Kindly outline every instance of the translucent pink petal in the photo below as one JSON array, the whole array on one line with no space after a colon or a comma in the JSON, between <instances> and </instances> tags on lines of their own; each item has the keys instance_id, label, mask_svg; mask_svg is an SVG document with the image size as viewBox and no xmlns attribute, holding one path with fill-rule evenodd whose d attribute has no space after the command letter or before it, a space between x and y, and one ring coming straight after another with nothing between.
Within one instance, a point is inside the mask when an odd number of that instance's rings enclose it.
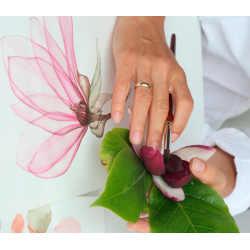
<instances>
[{"instance_id":1,"label":"translucent pink petal","mask_svg":"<svg viewBox=\"0 0 250 250\"><path fill-rule=\"evenodd\" d=\"M55 135L61 135L61 136L66 134L73 130L83 127L82 126L78 121L59 121L53 120L46 116L41 116L43 117L39 117L39 118L32 121L30 123L39 127L50 133L51 133Z\"/></svg>"},{"instance_id":2,"label":"translucent pink petal","mask_svg":"<svg viewBox=\"0 0 250 250\"><path fill-rule=\"evenodd\" d=\"M77 66L74 49L73 34L73 26L72 17L66 16L68 17L61 17L63 16L59 17L59 21L63 39L64 43L66 58L71 68L71 70L69 70L70 76L70 78L77 78ZM73 75L70 74L74 73L73 74Z\"/></svg>"},{"instance_id":3,"label":"translucent pink petal","mask_svg":"<svg viewBox=\"0 0 250 250\"><path fill-rule=\"evenodd\" d=\"M132 145L134 150L137 155L141 158L141 154L140 151L143 145L144 147L146 144L147 133L148 127L148 118L147 118L145 126L144 131L142 142L138 145ZM128 107L128 113L130 117L129 121L129 125L130 125L132 114L132 107Z\"/></svg>"},{"instance_id":4,"label":"translucent pink petal","mask_svg":"<svg viewBox=\"0 0 250 250\"><path fill-rule=\"evenodd\" d=\"M52 60L55 64L55 61L46 49L26 38L18 36L8 36L2 38L3 59L7 72L9 67L8 58L9 57L19 56L29 58L35 58L37 54L37 56L50 64ZM58 80L52 83L51 88L45 88L42 83L45 83L45 87L48 84L38 64L33 62L35 60L26 60L26 66L23 62L23 67L28 71L33 72L31 73L40 79L36 82L36 86L40 86L39 87L40 92L51 94L56 94L62 99L69 99L62 85ZM59 70L63 71L58 63L56 63ZM23 99L23 96L20 96L19 99Z\"/></svg>"},{"instance_id":5,"label":"translucent pink petal","mask_svg":"<svg viewBox=\"0 0 250 250\"><path fill-rule=\"evenodd\" d=\"M173 188L168 185L163 179L161 176L157 176L153 175L153 181L155 184L161 191L165 196L176 201L183 201L185 199L185 195L183 189L181 188Z\"/></svg>"},{"instance_id":6,"label":"translucent pink petal","mask_svg":"<svg viewBox=\"0 0 250 250\"><path fill-rule=\"evenodd\" d=\"M51 146L52 150L51 153L54 152L53 145L48 145L51 140L55 141L55 137L58 141L58 151L63 148L66 156L67 151L64 149L68 147L68 152L70 149L72 145L73 147L74 143L71 138L74 137L73 140L75 139L75 143L78 139L77 134L81 135L81 132L87 130L87 127L74 130L66 135L66 139L65 136L52 135L38 127L31 124L29 124L24 131L21 136L17 152L16 160L16 164L22 168L29 172L35 173L37 172L29 169L28 166L34 159L36 154L42 146L46 145ZM63 156L58 158L58 155L50 155L49 148L48 146L47 151L42 153L47 154L40 164L48 163L49 167L44 167L44 169L49 169L52 164L50 163L57 158L58 162L62 160ZM70 136L71 137L68 141L64 141L67 140ZM37 167L41 167L39 163ZM55 148L57 148L55 144ZM68 135L71 134L71 136Z\"/></svg>"},{"instance_id":7,"label":"translucent pink petal","mask_svg":"<svg viewBox=\"0 0 250 250\"><path fill-rule=\"evenodd\" d=\"M28 168L31 173L36 174L44 173L45 172L52 168L55 164L62 160L62 159L69 151L77 141L80 137L83 130L82 128L80 129L76 129L67 134L66 134L62 136L54 135L48 140L39 147L30 163L28 164Z\"/></svg>"},{"instance_id":8,"label":"translucent pink petal","mask_svg":"<svg viewBox=\"0 0 250 250\"><path fill-rule=\"evenodd\" d=\"M27 171L29 171L30 170L26 167L30 162L34 156L39 147L52 137L52 135L38 127L31 124L28 124L25 129L20 138L19 145L17 151L16 160L16 164Z\"/></svg>"},{"instance_id":9,"label":"translucent pink petal","mask_svg":"<svg viewBox=\"0 0 250 250\"><path fill-rule=\"evenodd\" d=\"M75 114L71 111L67 109L67 113L64 113L59 111L49 112L52 107L50 106L46 108L47 109L39 112L35 109L29 107L29 105L25 105L28 99L29 98L35 103L37 103L32 99L36 99L36 101L40 100L41 102L44 101L48 101L55 106L57 106L58 98L44 95L34 95L36 96L31 96L29 97L24 100L13 105L11 105L11 108L19 117L28 122L31 122L36 119L40 117L41 117L41 113L45 115L49 118L58 121L78 121L78 120ZM58 107L60 108L62 106L61 105ZM62 109L59 109L60 110L62 111Z\"/></svg>"},{"instance_id":10,"label":"translucent pink petal","mask_svg":"<svg viewBox=\"0 0 250 250\"><path fill-rule=\"evenodd\" d=\"M202 159L206 161L214 154L216 150L214 148L206 146L200 145L191 145L193 146L188 146L180 149L171 153L172 154L178 155L181 159L189 162L193 157L197 157Z\"/></svg>"},{"instance_id":11,"label":"translucent pink petal","mask_svg":"<svg viewBox=\"0 0 250 250\"><path fill-rule=\"evenodd\" d=\"M65 173L69 168L77 152L80 145L82 139L86 132L88 127L85 127L83 130L81 135L77 141L72 147L59 162L55 164L52 168L45 172L41 174L36 174L37 177L48 179L49 178L54 178L59 176Z\"/></svg>"},{"instance_id":12,"label":"translucent pink petal","mask_svg":"<svg viewBox=\"0 0 250 250\"><path fill-rule=\"evenodd\" d=\"M69 78L70 84L64 85L62 86L69 95L69 91L74 91L78 98L87 101L87 99L84 95L80 93L79 88L75 74L73 74L70 65L62 51L56 43L50 34L47 30L36 18L31 18L31 40L39 44L48 49L47 56L38 46L34 46L33 42L34 52L35 56L43 59L50 64L56 69L55 72L60 82L61 78L61 73L59 76L57 72L61 72L64 76ZM59 27L59 23L56 18L51 18L55 21L54 25ZM51 57L48 60L48 54ZM48 19L51 19L49 16Z\"/></svg>"},{"instance_id":13,"label":"translucent pink petal","mask_svg":"<svg viewBox=\"0 0 250 250\"><path fill-rule=\"evenodd\" d=\"M10 78L10 84L16 87L11 89L22 102L25 97L29 99L28 96L33 96L36 94L41 94L53 93L49 95L54 95L54 91L51 89L50 84L53 86L54 82L58 79L53 79L53 72L54 70L52 66L48 64L44 61L34 59L30 59L18 57L10 57L9 60L9 71L8 71ZM34 71L30 72L30 66L33 63L34 68L38 68L37 61L40 61L42 66L48 71L46 76L47 80L45 84L38 79ZM62 108L69 110L69 102L73 103L78 103L80 100L76 94L72 91L67 93L69 97L69 101L67 99L63 99L58 97L56 98L59 100L61 99L61 104ZM61 83L67 85L68 80L63 74L59 73L61 75L62 79ZM32 105L26 104L33 108L38 107L36 108L41 109L41 106L39 107L31 101ZM47 106L51 103L46 103L42 104ZM58 109L53 111L59 111Z\"/></svg>"}]
</instances>

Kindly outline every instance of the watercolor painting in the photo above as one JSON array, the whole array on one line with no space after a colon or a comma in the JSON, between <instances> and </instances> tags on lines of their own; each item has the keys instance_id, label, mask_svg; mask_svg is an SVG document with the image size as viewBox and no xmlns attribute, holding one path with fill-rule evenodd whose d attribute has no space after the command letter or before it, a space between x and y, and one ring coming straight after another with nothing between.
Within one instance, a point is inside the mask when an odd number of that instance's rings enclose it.
<instances>
[{"instance_id":1,"label":"watercolor painting","mask_svg":"<svg viewBox=\"0 0 250 250\"><path fill-rule=\"evenodd\" d=\"M102 108L105 103L112 98L112 95L107 93L101 93L102 78L101 73L101 58L97 39L96 41L97 59L95 72L91 82L89 81L88 77L79 73L74 50L73 31L73 24L72 17L44 17L43 24L36 18L30 18L30 29L31 39L20 36L6 36L1 39L2 51L4 65L8 75L11 89L20 102L12 105L11 108L13 112L28 123L21 136L16 156L16 164L23 169L38 177L47 179L57 177L63 175L69 168L77 152L81 142L89 126L92 133L99 138L103 136L106 121L111 118L111 114L102 115ZM34 132L34 125L47 132L47 136L40 136Z\"/></svg>"},{"instance_id":2,"label":"watercolor painting","mask_svg":"<svg viewBox=\"0 0 250 250\"><path fill-rule=\"evenodd\" d=\"M68 201L46 206L31 210L26 213L18 214L16 216L12 217L5 218L1 220L2 224L2 233L74 233L97 232L105 232L105 227L104 208L89 208L90 204L97 198L95 197L78 197Z\"/></svg>"}]
</instances>

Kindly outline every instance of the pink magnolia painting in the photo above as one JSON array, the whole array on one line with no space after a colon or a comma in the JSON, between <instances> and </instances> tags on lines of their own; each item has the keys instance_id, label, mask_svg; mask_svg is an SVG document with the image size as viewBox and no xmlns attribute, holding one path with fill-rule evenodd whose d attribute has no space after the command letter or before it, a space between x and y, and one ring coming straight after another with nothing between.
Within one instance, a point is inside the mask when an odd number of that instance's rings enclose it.
<instances>
[{"instance_id":1,"label":"pink magnolia painting","mask_svg":"<svg viewBox=\"0 0 250 250\"><path fill-rule=\"evenodd\" d=\"M101 59L97 40L97 60L96 67L93 78L90 85L88 77L80 74L78 71L74 49L73 34L73 24L72 17L43 17L43 24L36 18L31 18L30 23L30 39L25 37L17 36L6 36L1 39L2 47L3 61L9 77L10 86L14 94L21 101L11 106L11 108L19 117L28 122L27 126L21 136L16 157L16 164L25 170L40 178L55 178L65 173L69 168L76 154L81 142L89 126L94 135L100 138L103 134L106 121L111 118L111 114L103 115L102 108L106 101L111 99L113 95L106 93L100 94L102 81L101 74ZM34 132L34 126L46 131L46 135Z\"/></svg>"}]
</instances>

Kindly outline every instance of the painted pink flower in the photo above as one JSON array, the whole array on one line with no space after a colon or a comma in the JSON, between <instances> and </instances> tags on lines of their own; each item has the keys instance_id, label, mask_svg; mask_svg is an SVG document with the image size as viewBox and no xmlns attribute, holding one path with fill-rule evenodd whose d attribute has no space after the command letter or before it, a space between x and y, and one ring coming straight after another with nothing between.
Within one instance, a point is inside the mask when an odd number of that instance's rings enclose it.
<instances>
[{"instance_id":1,"label":"painted pink flower","mask_svg":"<svg viewBox=\"0 0 250 250\"><path fill-rule=\"evenodd\" d=\"M55 233L82 233L81 229L81 225L71 214L67 219L63 218L61 220L58 226L55 227L54 232Z\"/></svg>"},{"instance_id":2,"label":"painted pink flower","mask_svg":"<svg viewBox=\"0 0 250 250\"><path fill-rule=\"evenodd\" d=\"M191 180L192 176L191 172L190 172L188 163L193 157L198 157L206 161L214 154L216 150L211 147L200 145L194 145L185 147L171 153L172 157L174 154L173 161L181 161L182 166L175 171L168 172L167 170L167 164L165 167L163 156L158 150L155 150L151 147L146 147L146 139L148 126L148 122L146 122L142 143L139 145L133 145L134 151L143 161L148 170L152 175L154 184L160 189L165 196L169 198L177 201L181 201L185 199L185 195L183 190L181 186ZM174 176L180 177L182 178L171 185L176 184L177 187L170 186L169 179L167 181L165 177L167 171L169 176ZM132 112L132 108L128 107L128 112L131 118ZM173 168L170 165L169 168Z\"/></svg>"},{"instance_id":3,"label":"painted pink flower","mask_svg":"<svg viewBox=\"0 0 250 250\"><path fill-rule=\"evenodd\" d=\"M9 82L12 90L20 102L11 106L11 109L20 117L29 123L21 136L17 152L16 161L17 165L36 176L43 178L52 178L60 176L68 170L75 156L81 142L89 126L93 134L98 137L102 137L106 121L111 118L110 114L102 115L102 106L113 96L110 94L100 94L101 86L101 61L100 54L97 43L97 62L95 72L91 84L86 76L82 75L78 72L74 49L73 38L73 25L71 17L44 17L44 26L37 18L31 18L30 25L30 29L31 39L19 36L7 36L2 38L2 43L3 61L9 77Z\"/></svg>"}]
</instances>

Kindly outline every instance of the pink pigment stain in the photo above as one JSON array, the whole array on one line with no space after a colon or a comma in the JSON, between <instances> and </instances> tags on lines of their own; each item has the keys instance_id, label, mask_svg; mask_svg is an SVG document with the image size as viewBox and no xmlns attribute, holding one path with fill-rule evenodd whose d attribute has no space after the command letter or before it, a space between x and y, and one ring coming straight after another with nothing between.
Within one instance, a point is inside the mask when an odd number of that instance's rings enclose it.
<instances>
[{"instance_id":1,"label":"pink pigment stain","mask_svg":"<svg viewBox=\"0 0 250 250\"><path fill-rule=\"evenodd\" d=\"M24 228L24 220L21 214L17 214L14 220L13 221L11 228L11 233L22 233Z\"/></svg>"},{"instance_id":2,"label":"pink pigment stain","mask_svg":"<svg viewBox=\"0 0 250 250\"><path fill-rule=\"evenodd\" d=\"M80 224L76 219L71 216L70 215L67 219L63 218L61 220L58 226L55 227L54 232L55 233L82 233L81 229L81 225Z\"/></svg>"}]
</instances>

